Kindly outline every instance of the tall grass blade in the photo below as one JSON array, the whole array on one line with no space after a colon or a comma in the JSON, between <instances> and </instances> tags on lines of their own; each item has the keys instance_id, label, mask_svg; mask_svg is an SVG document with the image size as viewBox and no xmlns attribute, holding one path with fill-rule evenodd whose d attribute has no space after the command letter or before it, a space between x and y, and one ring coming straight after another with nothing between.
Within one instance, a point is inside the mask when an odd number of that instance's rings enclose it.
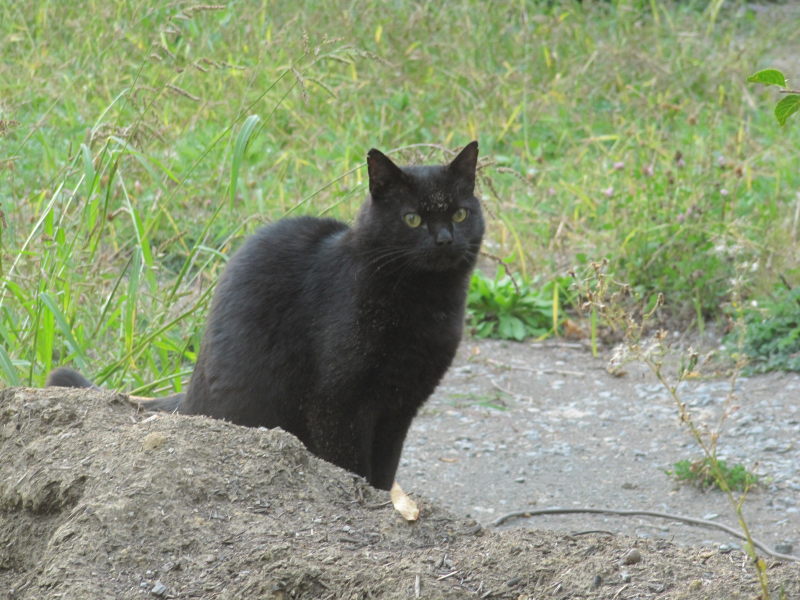
<instances>
[{"instance_id":1,"label":"tall grass blade","mask_svg":"<svg viewBox=\"0 0 800 600\"><path fill-rule=\"evenodd\" d=\"M47 292L40 292L40 298L52 315L54 322L58 329L58 336L63 339L70 352L70 358L74 360L80 370L86 370L87 366L87 358L84 351L84 345L79 343L75 337L65 315L59 308L51 295Z\"/></svg>"},{"instance_id":2,"label":"tall grass blade","mask_svg":"<svg viewBox=\"0 0 800 600\"><path fill-rule=\"evenodd\" d=\"M236 138L233 151L229 187L229 198L231 207L235 206L236 193L238 182L240 169L248 146L257 129L261 122L260 116L253 114L246 118Z\"/></svg>"}]
</instances>

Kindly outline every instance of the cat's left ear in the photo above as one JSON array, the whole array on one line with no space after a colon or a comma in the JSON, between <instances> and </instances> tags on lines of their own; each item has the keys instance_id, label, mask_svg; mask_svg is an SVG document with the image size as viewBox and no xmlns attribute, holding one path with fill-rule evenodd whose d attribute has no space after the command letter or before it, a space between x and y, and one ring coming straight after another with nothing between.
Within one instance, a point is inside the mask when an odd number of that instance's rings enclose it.
<instances>
[{"instance_id":1,"label":"cat's left ear","mask_svg":"<svg viewBox=\"0 0 800 600\"><path fill-rule=\"evenodd\" d=\"M374 198L378 197L387 189L402 182L404 178L402 170L396 165L384 154L375 148L369 150L367 157L367 161L369 180L369 187L370 195Z\"/></svg>"},{"instance_id":2,"label":"cat's left ear","mask_svg":"<svg viewBox=\"0 0 800 600\"><path fill-rule=\"evenodd\" d=\"M452 162L448 166L448 171L468 188L471 193L474 189L478 154L478 141L473 141L465 146Z\"/></svg>"}]
</instances>

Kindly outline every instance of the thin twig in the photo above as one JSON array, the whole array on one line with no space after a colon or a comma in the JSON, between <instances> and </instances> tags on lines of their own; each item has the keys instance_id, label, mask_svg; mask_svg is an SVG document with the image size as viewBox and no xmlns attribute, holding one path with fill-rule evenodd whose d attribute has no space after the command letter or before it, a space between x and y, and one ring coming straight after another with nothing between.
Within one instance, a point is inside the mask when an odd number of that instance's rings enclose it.
<instances>
[{"instance_id":1,"label":"thin twig","mask_svg":"<svg viewBox=\"0 0 800 600\"><path fill-rule=\"evenodd\" d=\"M612 598L612 600L616 600L619 596L630 584L625 584L616 592Z\"/></svg>"},{"instance_id":2,"label":"thin twig","mask_svg":"<svg viewBox=\"0 0 800 600\"><path fill-rule=\"evenodd\" d=\"M529 396L520 395L514 392L509 389L502 386L492 378L489 378L490 382L494 388L503 393L512 397L517 400L523 400L531 403L533 399Z\"/></svg>"},{"instance_id":3,"label":"thin twig","mask_svg":"<svg viewBox=\"0 0 800 600\"><path fill-rule=\"evenodd\" d=\"M484 256L493 261L502 268L514 287L517 295L521 295L521 290L512 271L511 271L509 266L503 259L496 255L484 250L480 250L480 255Z\"/></svg>"},{"instance_id":4,"label":"thin twig","mask_svg":"<svg viewBox=\"0 0 800 600\"><path fill-rule=\"evenodd\" d=\"M662 518L694 525L718 529L744 541L748 541L746 536L735 529L725 525L708 520L660 512L651 511L584 508L549 508L545 509L529 510L511 512L496 519L489 524L496 527L511 519L554 514L604 514L618 516L641 516ZM752 544L773 558L790 561L800 562L800 557L776 552L772 550L764 543L751 537Z\"/></svg>"}]
</instances>

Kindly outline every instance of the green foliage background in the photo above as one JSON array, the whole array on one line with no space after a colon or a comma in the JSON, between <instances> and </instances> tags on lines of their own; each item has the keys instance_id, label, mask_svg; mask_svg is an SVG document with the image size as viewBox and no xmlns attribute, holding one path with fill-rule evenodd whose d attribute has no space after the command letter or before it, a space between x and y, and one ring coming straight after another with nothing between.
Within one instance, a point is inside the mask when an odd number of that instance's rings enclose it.
<instances>
[{"instance_id":1,"label":"green foliage background","mask_svg":"<svg viewBox=\"0 0 800 600\"><path fill-rule=\"evenodd\" d=\"M777 128L768 109L774 96L745 82L748 73L792 57L798 12L791 4L756 13L740 2L451 2L231 1L214 8L189 2L125 1L0 3L0 276L0 378L6 384L39 384L55 364L72 363L100 383L143 392L181 388L193 362L211 290L227 255L258 224L290 214L324 214L350 220L365 195L365 150L376 145L402 162L447 160L450 150L479 138L482 152L481 193L491 220L487 250L511 263L524 279L557 280L571 267L607 257L615 274L643 295L663 291L676 316L689 324L720 316L735 292L744 298L772 291L780 275L798 285L798 127Z\"/></svg>"}]
</instances>

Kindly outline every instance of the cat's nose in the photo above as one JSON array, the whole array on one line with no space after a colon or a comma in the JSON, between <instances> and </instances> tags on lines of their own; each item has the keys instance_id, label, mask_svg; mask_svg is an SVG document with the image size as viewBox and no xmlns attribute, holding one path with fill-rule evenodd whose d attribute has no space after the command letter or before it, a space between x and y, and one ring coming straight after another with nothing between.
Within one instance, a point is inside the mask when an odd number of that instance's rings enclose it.
<instances>
[{"instance_id":1,"label":"cat's nose","mask_svg":"<svg viewBox=\"0 0 800 600\"><path fill-rule=\"evenodd\" d=\"M446 227L442 227L436 234L435 239L437 245L441 246L445 245L449 245L453 243L453 237L450 231Z\"/></svg>"}]
</instances>

